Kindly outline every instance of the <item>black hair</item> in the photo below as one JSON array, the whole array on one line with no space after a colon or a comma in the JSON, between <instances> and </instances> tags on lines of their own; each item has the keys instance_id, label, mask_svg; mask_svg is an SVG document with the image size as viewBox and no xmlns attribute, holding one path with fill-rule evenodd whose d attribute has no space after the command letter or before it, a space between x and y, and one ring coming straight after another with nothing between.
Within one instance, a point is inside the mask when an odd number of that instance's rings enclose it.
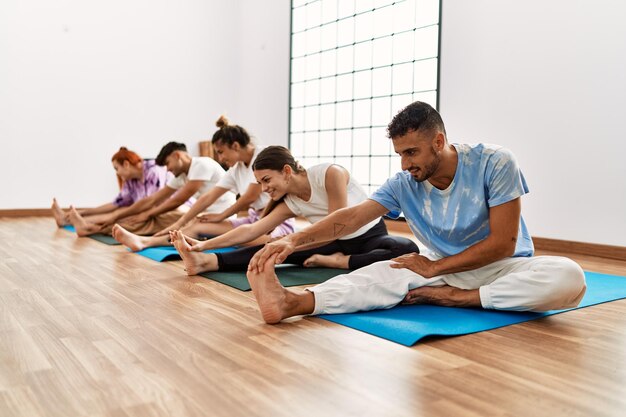
<instances>
[{"instance_id":1,"label":"black hair","mask_svg":"<svg viewBox=\"0 0 626 417\"><path fill-rule=\"evenodd\" d=\"M163 146L155 160L156 164L160 166L165 166L166 162L165 161L169 155L176 151L187 151L187 148L185 144L172 141Z\"/></svg>"},{"instance_id":2,"label":"black hair","mask_svg":"<svg viewBox=\"0 0 626 417\"><path fill-rule=\"evenodd\" d=\"M403 136L412 131L418 130L423 132L440 131L446 134L444 123L439 113L431 106L423 102L417 101L408 105L397 114L394 117L387 127L387 136L392 139Z\"/></svg>"},{"instance_id":3,"label":"black hair","mask_svg":"<svg viewBox=\"0 0 626 417\"><path fill-rule=\"evenodd\" d=\"M236 142L242 147L247 146L251 140L247 131L241 126L229 124L229 120L223 115L216 121L216 125L219 129L214 134L212 138L212 144L220 143L231 147Z\"/></svg>"}]
</instances>

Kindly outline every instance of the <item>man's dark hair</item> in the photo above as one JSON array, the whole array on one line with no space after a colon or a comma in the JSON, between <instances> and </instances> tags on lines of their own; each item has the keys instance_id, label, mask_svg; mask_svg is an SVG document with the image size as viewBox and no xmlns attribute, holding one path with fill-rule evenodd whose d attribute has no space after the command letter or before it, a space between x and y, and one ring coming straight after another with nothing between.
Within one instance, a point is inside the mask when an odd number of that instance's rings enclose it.
<instances>
[{"instance_id":1,"label":"man's dark hair","mask_svg":"<svg viewBox=\"0 0 626 417\"><path fill-rule=\"evenodd\" d=\"M164 166L167 165L165 161L169 155L176 151L187 151L186 145L182 143L174 142L170 142L163 146L155 160L156 164L160 166Z\"/></svg>"},{"instance_id":2,"label":"man's dark hair","mask_svg":"<svg viewBox=\"0 0 626 417\"><path fill-rule=\"evenodd\" d=\"M387 134L389 138L393 139L404 135L412 131L418 130L426 132L434 131L438 130L446 134L443 120L437 111L427 103L416 101L402 109L392 120L387 127Z\"/></svg>"}]
</instances>

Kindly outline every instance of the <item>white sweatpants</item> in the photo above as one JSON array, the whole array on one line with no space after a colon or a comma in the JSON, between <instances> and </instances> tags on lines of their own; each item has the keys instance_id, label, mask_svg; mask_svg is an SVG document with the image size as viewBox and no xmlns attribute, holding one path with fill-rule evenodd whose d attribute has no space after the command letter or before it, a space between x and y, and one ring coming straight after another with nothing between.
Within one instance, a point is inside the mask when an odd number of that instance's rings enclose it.
<instances>
[{"instance_id":1,"label":"white sweatpants","mask_svg":"<svg viewBox=\"0 0 626 417\"><path fill-rule=\"evenodd\" d=\"M568 258L551 256L539 256L527 258L507 258L474 270L439 276L428 279L407 269L397 269L389 267L392 261L381 261L346 274L340 275L309 289L315 296L315 308L313 314L334 314L390 308L401 302L409 290L423 286L437 286L448 285L462 289L479 289L481 303L483 308L488 309L523 311L543 311L576 307L585 293L586 288L584 274L579 265Z\"/></svg>"}]
</instances>

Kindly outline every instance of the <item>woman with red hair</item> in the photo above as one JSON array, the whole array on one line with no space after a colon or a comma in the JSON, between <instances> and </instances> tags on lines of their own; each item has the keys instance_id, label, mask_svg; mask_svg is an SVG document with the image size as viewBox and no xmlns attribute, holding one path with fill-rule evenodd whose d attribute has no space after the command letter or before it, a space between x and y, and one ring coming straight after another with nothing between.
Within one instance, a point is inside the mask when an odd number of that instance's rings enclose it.
<instances>
[{"instance_id":1,"label":"woman with red hair","mask_svg":"<svg viewBox=\"0 0 626 417\"><path fill-rule=\"evenodd\" d=\"M113 201L94 208L89 208L77 210L82 217L96 228L101 228L113 224L120 218L124 208L132 205L136 202L156 192L165 186L170 175L165 167L159 166L152 160L144 160L136 153L129 150L125 147L121 147L113 156L111 160L121 189L119 194ZM52 205L52 212L59 227L73 223L69 211L63 211L54 197Z\"/></svg>"}]
</instances>

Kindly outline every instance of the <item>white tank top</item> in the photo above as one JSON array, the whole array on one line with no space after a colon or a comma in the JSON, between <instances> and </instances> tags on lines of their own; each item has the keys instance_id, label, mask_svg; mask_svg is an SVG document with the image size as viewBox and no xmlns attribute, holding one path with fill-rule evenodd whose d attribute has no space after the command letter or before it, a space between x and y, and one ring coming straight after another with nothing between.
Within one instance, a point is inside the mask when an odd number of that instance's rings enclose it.
<instances>
[{"instance_id":1,"label":"white tank top","mask_svg":"<svg viewBox=\"0 0 626 417\"><path fill-rule=\"evenodd\" d=\"M307 175L311 188L311 195L309 200L305 201L293 195L286 195L284 201L290 210L298 216L304 217L311 223L315 223L328 216L329 201L325 183L326 170L333 164L327 163L312 166L306 170ZM350 175L349 181L347 185L347 206L350 207L358 204L367 199L367 196L364 190L356 180ZM351 234L341 237L340 240L345 240L357 237L365 233L379 222L381 218L377 218Z\"/></svg>"}]
</instances>

